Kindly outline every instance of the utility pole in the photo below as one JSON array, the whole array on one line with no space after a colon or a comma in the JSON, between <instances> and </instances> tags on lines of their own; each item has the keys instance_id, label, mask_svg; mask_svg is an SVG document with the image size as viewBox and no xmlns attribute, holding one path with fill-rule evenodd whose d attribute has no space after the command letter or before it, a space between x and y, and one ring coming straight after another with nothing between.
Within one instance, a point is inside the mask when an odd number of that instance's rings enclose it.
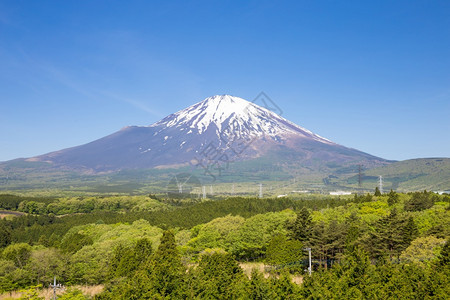
<instances>
[{"instance_id":1,"label":"utility pole","mask_svg":"<svg viewBox=\"0 0 450 300\"><path fill-rule=\"evenodd\" d=\"M383 179L381 175L379 177L379 190L382 195L383 193Z\"/></svg>"},{"instance_id":2,"label":"utility pole","mask_svg":"<svg viewBox=\"0 0 450 300\"><path fill-rule=\"evenodd\" d=\"M362 186L362 166L360 163L358 166L358 182L360 189Z\"/></svg>"},{"instance_id":3,"label":"utility pole","mask_svg":"<svg viewBox=\"0 0 450 300\"><path fill-rule=\"evenodd\" d=\"M50 288L53 288L53 300L56 300L57 299L56 295L56 291L57 289L61 289L62 288L61 284L56 284L56 276L54 276L54 283L52 284L50 284Z\"/></svg>"},{"instance_id":4,"label":"utility pole","mask_svg":"<svg viewBox=\"0 0 450 300\"><path fill-rule=\"evenodd\" d=\"M311 252L311 248L305 248L302 250L310 252L309 253L309 264L308 271L310 277L312 272L312 267Z\"/></svg>"},{"instance_id":5,"label":"utility pole","mask_svg":"<svg viewBox=\"0 0 450 300\"><path fill-rule=\"evenodd\" d=\"M202 186L203 199L206 199L206 187L204 186Z\"/></svg>"}]
</instances>

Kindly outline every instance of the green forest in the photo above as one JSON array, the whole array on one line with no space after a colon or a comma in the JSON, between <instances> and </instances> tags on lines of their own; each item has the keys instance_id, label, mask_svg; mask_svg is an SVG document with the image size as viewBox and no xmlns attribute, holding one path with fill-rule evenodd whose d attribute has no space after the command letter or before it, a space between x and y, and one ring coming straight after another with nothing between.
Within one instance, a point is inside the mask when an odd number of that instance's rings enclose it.
<instances>
[{"instance_id":1,"label":"green forest","mask_svg":"<svg viewBox=\"0 0 450 300\"><path fill-rule=\"evenodd\" d=\"M447 299L450 294L449 274L450 196L425 191L405 194L392 191L382 194L377 190L371 194L336 197L321 195L276 198L220 197L200 200L190 199L168 199L162 195L99 195L76 197L36 197L7 194L0 195L0 209L3 217L0 221L0 293L7 298L21 290L21 299L43 299L39 292L55 279L67 288L59 290L58 299L392 299ZM100 292L92 296L83 293L78 286L102 286ZM311 276L308 271L309 261L307 248L311 248Z\"/></svg>"}]
</instances>

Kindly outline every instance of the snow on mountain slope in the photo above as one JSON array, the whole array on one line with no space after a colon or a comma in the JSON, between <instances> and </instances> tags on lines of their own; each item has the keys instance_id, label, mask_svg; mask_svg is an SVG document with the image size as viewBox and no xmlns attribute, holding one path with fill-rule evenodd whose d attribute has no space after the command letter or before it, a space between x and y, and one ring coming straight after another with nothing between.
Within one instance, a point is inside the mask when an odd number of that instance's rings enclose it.
<instances>
[{"instance_id":1,"label":"snow on mountain slope","mask_svg":"<svg viewBox=\"0 0 450 300\"><path fill-rule=\"evenodd\" d=\"M275 140L278 140L283 137L285 138L293 134L310 138L328 144L335 144L330 141L320 136L285 119L271 111L241 98L228 95L217 95L206 99L185 109L170 115L149 127L162 128L160 131L173 127L178 128L183 128L191 130L195 130L198 134L203 134L209 127L214 126L217 137L222 138L228 135L242 137L246 135L253 136L268 136Z\"/></svg>"}]
</instances>

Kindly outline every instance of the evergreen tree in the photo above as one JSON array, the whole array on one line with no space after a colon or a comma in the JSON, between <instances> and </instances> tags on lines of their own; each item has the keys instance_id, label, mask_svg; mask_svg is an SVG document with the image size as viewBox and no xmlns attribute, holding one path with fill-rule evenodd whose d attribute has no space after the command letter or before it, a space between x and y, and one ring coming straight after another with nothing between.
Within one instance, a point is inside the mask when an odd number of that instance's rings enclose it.
<instances>
[{"instance_id":1,"label":"evergreen tree","mask_svg":"<svg viewBox=\"0 0 450 300\"><path fill-rule=\"evenodd\" d=\"M39 244L45 247L49 247L50 246L50 242L48 238L46 237L48 236L42 235L41 235L39 239L38 244Z\"/></svg>"},{"instance_id":2,"label":"evergreen tree","mask_svg":"<svg viewBox=\"0 0 450 300\"><path fill-rule=\"evenodd\" d=\"M152 249L152 245L151 241L147 238L142 238L138 240L137 240L133 253L135 264L139 265L140 264L145 264L150 258L153 250Z\"/></svg>"},{"instance_id":3,"label":"evergreen tree","mask_svg":"<svg viewBox=\"0 0 450 300\"><path fill-rule=\"evenodd\" d=\"M450 268L450 239L447 239L447 240L442 248L438 258L438 265L443 267L445 266L448 268Z\"/></svg>"},{"instance_id":4,"label":"evergreen tree","mask_svg":"<svg viewBox=\"0 0 450 300\"><path fill-rule=\"evenodd\" d=\"M12 239L11 234L11 230L7 226L2 223L0 223L0 249L5 247L9 245L11 243Z\"/></svg>"},{"instance_id":5,"label":"evergreen tree","mask_svg":"<svg viewBox=\"0 0 450 300\"><path fill-rule=\"evenodd\" d=\"M421 211L430 208L434 205L434 200L435 198L430 195L431 194L426 191L425 191L421 193L419 192L413 193L413 194L410 200L406 201L404 204L404 210L407 211Z\"/></svg>"},{"instance_id":6,"label":"evergreen tree","mask_svg":"<svg viewBox=\"0 0 450 300\"><path fill-rule=\"evenodd\" d=\"M298 289L294 283L292 283L291 279L288 273L283 272L278 279L274 278L272 278L271 283L271 299L277 300L292 299L299 299L299 297L298 292L297 294Z\"/></svg>"},{"instance_id":7,"label":"evergreen tree","mask_svg":"<svg viewBox=\"0 0 450 300\"><path fill-rule=\"evenodd\" d=\"M391 258L394 257L398 257L403 250L406 249L404 236L406 220L400 217L394 208L389 215L378 220L375 224L374 230L370 233L366 245L367 249L376 259L387 255Z\"/></svg>"},{"instance_id":8,"label":"evergreen tree","mask_svg":"<svg viewBox=\"0 0 450 300\"><path fill-rule=\"evenodd\" d=\"M182 263L177 248L174 235L171 231L164 231L160 244L150 263L150 274L149 276L152 296L157 297L181 298L185 290L184 279L186 273L185 268Z\"/></svg>"},{"instance_id":9,"label":"evergreen tree","mask_svg":"<svg viewBox=\"0 0 450 300\"><path fill-rule=\"evenodd\" d=\"M127 279L125 283L121 285L118 285L118 287L114 292L115 299L126 299L131 300L150 299L154 299L161 295L155 295L151 288L151 281L149 277L149 272L143 269L134 273L131 277Z\"/></svg>"},{"instance_id":10,"label":"evergreen tree","mask_svg":"<svg viewBox=\"0 0 450 300\"><path fill-rule=\"evenodd\" d=\"M327 266L326 262L327 254L326 224L323 221L318 223L314 224L312 231L312 235L310 241L310 245L314 252L315 257L319 259L319 263L324 265L325 269Z\"/></svg>"},{"instance_id":11,"label":"evergreen tree","mask_svg":"<svg viewBox=\"0 0 450 300\"><path fill-rule=\"evenodd\" d=\"M303 245L300 241L296 240L287 240L285 236L281 234L278 234L273 237L269 243L266 252L266 263L273 265L277 265L283 268L287 268L291 270L299 269L303 268L301 267L300 262L304 256L303 251Z\"/></svg>"},{"instance_id":12,"label":"evergreen tree","mask_svg":"<svg viewBox=\"0 0 450 300\"><path fill-rule=\"evenodd\" d=\"M249 297L250 299L261 300L272 300L270 286L269 284L262 274L255 269L253 269L251 273L251 278L249 286Z\"/></svg>"},{"instance_id":13,"label":"evergreen tree","mask_svg":"<svg viewBox=\"0 0 450 300\"><path fill-rule=\"evenodd\" d=\"M94 244L92 238L87 235L80 233L76 232L70 235L66 235L63 239L60 246L64 253L74 253L76 252L86 245L90 245Z\"/></svg>"},{"instance_id":14,"label":"evergreen tree","mask_svg":"<svg viewBox=\"0 0 450 300\"><path fill-rule=\"evenodd\" d=\"M402 246L403 250L407 248L411 243L418 235L419 234L418 229L416 225L412 216L410 216L402 227L402 231L403 241Z\"/></svg>"},{"instance_id":15,"label":"evergreen tree","mask_svg":"<svg viewBox=\"0 0 450 300\"><path fill-rule=\"evenodd\" d=\"M213 252L215 253L202 255L201 259L197 268L195 271L196 279L195 285L196 294L199 299L238 299L244 297L247 293L246 285L247 281L242 269L230 254L221 252Z\"/></svg>"},{"instance_id":16,"label":"evergreen tree","mask_svg":"<svg viewBox=\"0 0 450 300\"><path fill-rule=\"evenodd\" d=\"M312 218L310 213L308 209L304 207L303 207L297 215L297 216L293 224L288 227L288 228L290 232L290 237L293 239L298 240L302 242L304 242L308 241L311 236L312 226Z\"/></svg>"},{"instance_id":17,"label":"evergreen tree","mask_svg":"<svg viewBox=\"0 0 450 300\"><path fill-rule=\"evenodd\" d=\"M356 214L355 212L352 212L348 218L346 220L347 233L345 237L345 247L346 251L352 251L356 245L357 241L361 234L362 228L361 220L360 219Z\"/></svg>"},{"instance_id":18,"label":"evergreen tree","mask_svg":"<svg viewBox=\"0 0 450 300\"><path fill-rule=\"evenodd\" d=\"M345 260L339 265L332 269L336 281L334 287L332 287L337 298L348 299L359 299L364 298L365 287L371 275L372 268L368 256L365 251L357 247L352 252L348 253Z\"/></svg>"},{"instance_id":19,"label":"evergreen tree","mask_svg":"<svg viewBox=\"0 0 450 300\"><path fill-rule=\"evenodd\" d=\"M327 256L326 254L327 259L335 260L340 258L341 255L344 251L346 243L346 236L348 231L348 227L346 223L339 223L336 219L332 219L326 228L327 250Z\"/></svg>"},{"instance_id":20,"label":"evergreen tree","mask_svg":"<svg viewBox=\"0 0 450 300\"><path fill-rule=\"evenodd\" d=\"M323 222L315 224L314 223L312 236L310 242L311 247L313 250L316 257L320 259L324 267L327 268L332 264L334 260L339 259L345 249L346 245L346 237L348 229L347 224L343 223L338 223L337 220L332 220L328 225Z\"/></svg>"},{"instance_id":21,"label":"evergreen tree","mask_svg":"<svg viewBox=\"0 0 450 300\"><path fill-rule=\"evenodd\" d=\"M388 195L388 199L387 201L389 206L391 206L398 202L399 195L391 189Z\"/></svg>"},{"instance_id":22,"label":"evergreen tree","mask_svg":"<svg viewBox=\"0 0 450 300\"><path fill-rule=\"evenodd\" d=\"M137 262L134 259L134 253L133 248L128 247L124 247L120 254L120 260L114 275L116 275L113 277L123 277L132 276L133 272L135 271L137 266Z\"/></svg>"},{"instance_id":23,"label":"evergreen tree","mask_svg":"<svg viewBox=\"0 0 450 300\"><path fill-rule=\"evenodd\" d=\"M146 238L142 238L137 241L134 247L131 248L120 245L115 249L110 265L110 269L109 274L110 278L115 277L132 276L135 271L146 266L151 256L152 252L152 248L150 240Z\"/></svg>"},{"instance_id":24,"label":"evergreen tree","mask_svg":"<svg viewBox=\"0 0 450 300\"><path fill-rule=\"evenodd\" d=\"M377 197L382 195L380 191L379 187L376 187L375 189L374 196L378 196Z\"/></svg>"},{"instance_id":25,"label":"evergreen tree","mask_svg":"<svg viewBox=\"0 0 450 300\"><path fill-rule=\"evenodd\" d=\"M108 275L106 276L111 279L118 276L117 271L117 270L122 259L125 255L127 251L127 249L123 244L119 244L114 248L112 256L109 263Z\"/></svg>"}]
</instances>

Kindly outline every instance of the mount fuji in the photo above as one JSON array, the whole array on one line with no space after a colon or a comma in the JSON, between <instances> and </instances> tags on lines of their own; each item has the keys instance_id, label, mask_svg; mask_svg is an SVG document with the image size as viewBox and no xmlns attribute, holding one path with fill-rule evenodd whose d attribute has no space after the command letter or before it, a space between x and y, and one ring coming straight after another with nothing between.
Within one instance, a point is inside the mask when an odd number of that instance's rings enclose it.
<instances>
[{"instance_id":1,"label":"mount fuji","mask_svg":"<svg viewBox=\"0 0 450 300\"><path fill-rule=\"evenodd\" d=\"M46 162L56 169L78 171L94 174L130 169L173 168L202 165L221 164L268 158L272 164L286 168L310 170L347 168L352 165L364 163L366 168L375 167L387 164L386 160L335 143L289 121L268 109L238 97L227 95L217 95L209 98L168 116L150 126L128 126L110 135L86 144L26 159L29 162Z\"/></svg>"}]
</instances>

